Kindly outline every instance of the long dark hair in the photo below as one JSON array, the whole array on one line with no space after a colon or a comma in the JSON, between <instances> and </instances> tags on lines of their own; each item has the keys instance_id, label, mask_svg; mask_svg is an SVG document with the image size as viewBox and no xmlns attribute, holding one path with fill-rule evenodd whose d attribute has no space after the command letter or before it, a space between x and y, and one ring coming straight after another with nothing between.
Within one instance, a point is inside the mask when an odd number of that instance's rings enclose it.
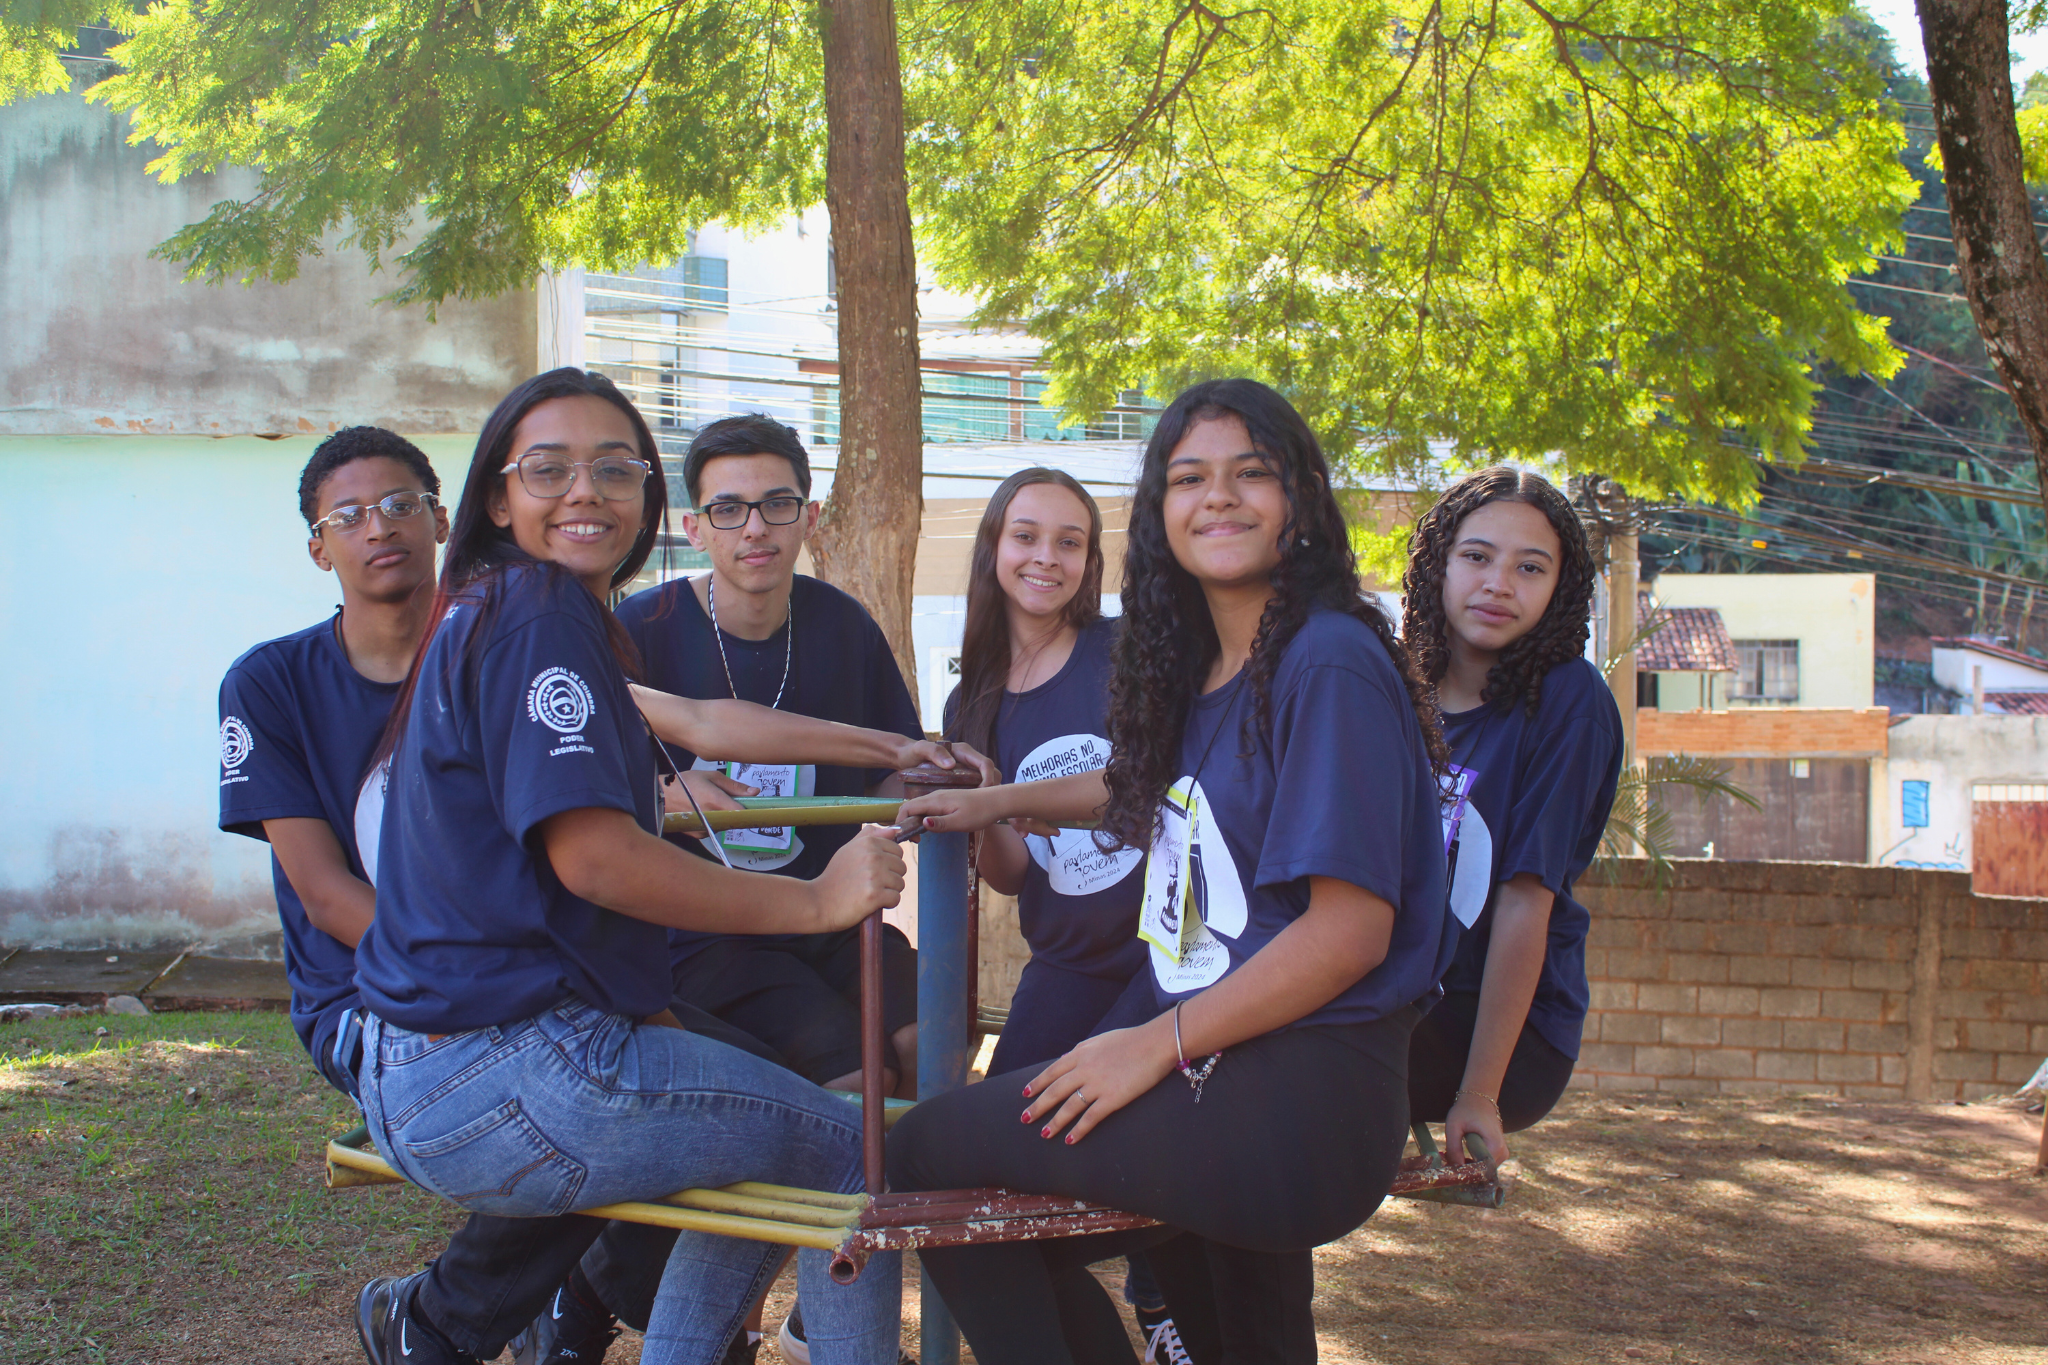
<instances>
[{"instance_id":1,"label":"long dark hair","mask_svg":"<svg viewBox=\"0 0 2048 1365\"><path fill-rule=\"evenodd\" d=\"M1369 626L1403 678L1433 768L1448 763L1431 693L1414 673L1378 601L1361 594L1355 559L1324 455L1312 431L1288 401L1268 386L1244 378L1207 381L1184 391L1164 410L1145 449L1130 512L1122 597L1124 625L1115 656L1109 724L1113 753L1107 768L1108 800L1100 823L1104 835L1128 847L1149 847L1160 803L1178 771L1185 726L1200 681L1221 650L1201 585L1175 558L1167 539L1163 512L1169 456L1197 423L1231 415L1242 420L1254 450L1279 479L1290 510L1280 536L1281 561L1270 576L1273 593L1262 614L1245 673L1255 701L1250 723L1264 730L1270 726L1270 683L1285 647L1317 606L1340 611Z\"/></svg>"},{"instance_id":2,"label":"long dark hair","mask_svg":"<svg viewBox=\"0 0 2048 1365\"><path fill-rule=\"evenodd\" d=\"M1007 598L996 576L996 553L1012 501L1020 489L1036 485L1055 485L1076 495L1088 516L1087 548L1080 584L1061 612L1064 623L1079 631L1098 621L1104 565L1101 515L1097 503L1076 479L1061 470L1035 466L1012 474L997 487L978 526L970 564L966 616L960 658L959 704L947 733L985 753L993 753L995 726L1012 661Z\"/></svg>"},{"instance_id":3,"label":"long dark hair","mask_svg":"<svg viewBox=\"0 0 2048 1365\"><path fill-rule=\"evenodd\" d=\"M1498 465L1469 475L1446 492L1416 523L1404 578L1404 638L1419 674L1434 691L1450 664L1449 627L1443 603L1443 582L1459 526L1471 513L1492 502L1518 502L1542 512L1560 541L1561 556L1557 581L1543 616L1533 628L1505 648L1490 669L1482 693L1483 703L1510 706L1520 700L1532 716L1537 709L1542 678L1557 664L1584 654L1590 630L1590 606L1597 574L1583 526L1567 498L1539 474Z\"/></svg>"},{"instance_id":4,"label":"long dark hair","mask_svg":"<svg viewBox=\"0 0 2048 1365\"><path fill-rule=\"evenodd\" d=\"M497 527L488 513L492 498L503 488L516 430L526 415L544 401L584 395L597 397L618 408L632 426L640 457L651 465L643 497L643 524L625 560L614 571L609 582L614 591L637 575L651 554L666 520L666 484L657 445L643 417L607 376L565 366L536 376L515 387L494 409L482 428L463 487L444 557L428 629L420 643L371 765L373 769L390 757L402 735L427 651L452 606L470 603L479 614L468 639L471 649L481 649L488 639L490 619L498 608L505 570L524 565L548 577L550 591L584 590L562 567L536 560L518 545L510 528ZM632 638L601 601L609 646L629 677L643 671Z\"/></svg>"}]
</instances>

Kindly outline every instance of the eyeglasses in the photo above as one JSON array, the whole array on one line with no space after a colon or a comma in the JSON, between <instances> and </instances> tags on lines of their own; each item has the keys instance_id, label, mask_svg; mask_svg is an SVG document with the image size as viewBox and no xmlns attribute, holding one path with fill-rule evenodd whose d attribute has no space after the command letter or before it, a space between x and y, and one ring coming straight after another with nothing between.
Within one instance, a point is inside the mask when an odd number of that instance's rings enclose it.
<instances>
[{"instance_id":1,"label":"eyeglasses","mask_svg":"<svg viewBox=\"0 0 2048 1365\"><path fill-rule=\"evenodd\" d=\"M745 527L755 508L759 510L765 524L771 526L789 525L798 521L806 504L806 499L790 496L779 496L757 501L723 500L708 504L702 511L714 529L735 530Z\"/></svg>"},{"instance_id":2,"label":"eyeglasses","mask_svg":"<svg viewBox=\"0 0 2048 1365\"><path fill-rule=\"evenodd\" d=\"M566 495L574 485L577 468L589 469L595 490L605 500L624 501L638 497L651 470L649 462L624 456L605 456L593 461L573 461L554 453L536 452L509 463L501 470L501 474L517 472L521 483L528 493L538 498L554 498Z\"/></svg>"},{"instance_id":3,"label":"eyeglasses","mask_svg":"<svg viewBox=\"0 0 2048 1365\"><path fill-rule=\"evenodd\" d=\"M369 513L373 509L381 513L387 521L407 519L424 510L438 507L438 499L432 494L395 493L369 506L349 505L337 507L310 527L309 534L317 537L330 523L341 533L351 533L361 528L367 521Z\"/></svg>"}]
</instances>

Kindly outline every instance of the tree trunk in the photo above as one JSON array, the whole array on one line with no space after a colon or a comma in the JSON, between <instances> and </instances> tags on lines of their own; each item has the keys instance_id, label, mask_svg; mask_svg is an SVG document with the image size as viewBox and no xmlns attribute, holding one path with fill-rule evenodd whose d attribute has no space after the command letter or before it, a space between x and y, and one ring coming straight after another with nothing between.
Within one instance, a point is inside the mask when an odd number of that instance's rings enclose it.
<instances>
[{"instance_id":1,"label":"tree trunk","mask_svg":"<svg viewBox=\"0 0 2048 1365\"><path fill-rule=\"evenodd\" d=\"M827 124L827 200L837 261L841 402L838 471L810 549L821 576L856 597L880 623L915 698L921 694L911 640L912 581L921 517L921 419L915 255L907 190L900 63L892 0L821 0Z\"/></svg>"},{"instance_id":2,"label":"tree trunk","mask_svg":"<svg viewBox=\"0 0 2048 1365\"><path fill-rule=\"evenodd\" d=\"M2033 227L2012 94L2006 0L1917 0L1959 271L1977 327L2029 433L2043 495L2048 495L2048 270Z\"/></svg>"}]
</instances>

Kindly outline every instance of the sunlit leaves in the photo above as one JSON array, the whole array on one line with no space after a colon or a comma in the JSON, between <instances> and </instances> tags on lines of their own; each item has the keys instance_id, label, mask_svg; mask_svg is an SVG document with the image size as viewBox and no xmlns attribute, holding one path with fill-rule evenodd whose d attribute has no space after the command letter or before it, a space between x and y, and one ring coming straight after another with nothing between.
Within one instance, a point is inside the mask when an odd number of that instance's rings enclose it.
<instances>
[{"instance_id":1,"label":"sunlit leaves","mask_svg":"<svg viewBox=\"0 0 2048 1365\"><path fill-rule=\"evenodd\" d=\"M1867 52L1837 24L1842 7L1824 0L1687 3L1368 3L1309 0L1246 9L1154 0L1083 11L1043 0L1001 6L919 3L909 11L916 186L928 254L949 282L987 292L989 315L1020 319L1047 342L1059 397L1093 410L1138 378L1160 393L1204 372L1254 372L1287 388L1322 430L1382 468L1413 460L1430 438L1449 439L1472 456L1534 457L1554 450L1640 489L1742 499L1754 476L1733 440L1796 457L1812 404L1811 362L1889 373L1897 361L1877 322L1859 312L1842 282L1893 241L1913 184L1895 162L1901 136Z\"/></svg>"}]
</instances>

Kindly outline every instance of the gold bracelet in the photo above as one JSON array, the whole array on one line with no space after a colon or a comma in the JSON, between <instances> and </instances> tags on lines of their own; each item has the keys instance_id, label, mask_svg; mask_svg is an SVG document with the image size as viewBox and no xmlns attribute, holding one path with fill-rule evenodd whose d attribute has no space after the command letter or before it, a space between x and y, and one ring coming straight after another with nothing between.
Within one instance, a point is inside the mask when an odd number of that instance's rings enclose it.
<instances>
[{"instance_id":1,"label":"gold bracelet","mask_svg":"<svg viewBox=\"0 0 2048 1365\"><path fill-rule=\"evenodd\" d=\"M1486 1101L1494 1110L1498 1118L1500 1112L1499 1103L1495 1098L1475 1089L1460 1088L1454 1092L1453 1103L1466 1096L1474 1096Z\"/></svg>"}]
</instances>

